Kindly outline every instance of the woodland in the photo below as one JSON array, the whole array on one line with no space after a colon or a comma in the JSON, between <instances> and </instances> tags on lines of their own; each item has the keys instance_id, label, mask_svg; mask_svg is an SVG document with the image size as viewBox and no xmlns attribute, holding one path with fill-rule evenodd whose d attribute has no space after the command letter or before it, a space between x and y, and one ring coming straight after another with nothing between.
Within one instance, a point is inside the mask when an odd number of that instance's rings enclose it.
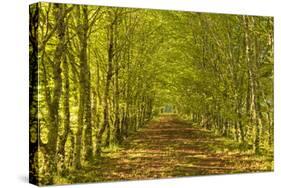
<instances>
[{"instance_id":1,"label":"woodland","mask_svg":"<svg viewBox=\"0 0 281 188\"><path fill-rule=\"evenodd\" d=\"M273 171L273 66L273 17L217 14L162 10L157 10L46 3L38 3L30 6L29 34L30 72L29 84L30 96L30 142L30 183L42 185L159 178L200 175L268 171Z\"/></svg>"}]
</instances>

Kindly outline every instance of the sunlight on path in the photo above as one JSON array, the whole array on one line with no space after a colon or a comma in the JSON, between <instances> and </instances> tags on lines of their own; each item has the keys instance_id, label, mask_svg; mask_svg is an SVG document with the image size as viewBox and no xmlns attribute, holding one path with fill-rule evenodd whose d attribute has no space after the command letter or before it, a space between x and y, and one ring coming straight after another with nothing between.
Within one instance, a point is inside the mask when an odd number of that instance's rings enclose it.
<instances>
[{"instance_id":1,"label":"sunlight on path","mask_svg":"<svg viewBox=\"0 0 281 188\"><path fill-rule=\"evenodd\" d=\"M97 181L128 180L139 179L162 178L196 175L234 173L245 172L268 171L272 168L272 158L257 157L250 153L242 153L238 151L238 147L234 142L215 135L211 132L190 123L182 120L173 116L161 116L158 121L153 121L146 127L138 131L124 142L123 146L120 150L106 154L101 160L76 174L75 177L84 182Z\"/></svg>"}]
</instances>

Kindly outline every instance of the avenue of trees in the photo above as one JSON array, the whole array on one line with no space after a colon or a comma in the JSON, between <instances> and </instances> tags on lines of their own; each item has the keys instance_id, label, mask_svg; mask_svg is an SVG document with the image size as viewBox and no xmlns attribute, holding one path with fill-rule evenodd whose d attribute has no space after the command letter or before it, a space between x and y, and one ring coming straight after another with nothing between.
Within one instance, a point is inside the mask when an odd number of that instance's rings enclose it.
<instances>
[{"instance_id":1,"label":"avenue of trees","mask_svg":"<svg viewBox=\"0 0 281 188\"><path fill-rule=\"evenodd\" d=\"M251 147L255 153L260 153L262 148L272 148L273 140L273 19L268 17L261 17L201 14L196 16L190 16L192 21L186 24L190 31L189 35L193 38L182 45L182 50L188 51L189 68L182 75L177 77L176 83L181 86L176 88L178 92L178 104L181 113L191 115L192 119L208 129L213 129L222 135L231 137L244 146Z\"/></svg>"},{"instance_id":2,"label":"avenue of trees","mask_svg":"<svg viewBox=\"0 0 281 188\"><path fill-rule=\"evenodd\" d=\"M188 118L198 125L241 143L241 149L259 154L265 151L272 152L273 146L273 18L267 17L225 15L137 9L43 3L38 3L30 6L30 166L30 182L45 185L56 183L56 177L66 176L74 170L79 170L102 156L103 152L115 149L133 132L144 126L147 122L160 113L160 108L165 104L173 105L180 116Z\"/></svg>"}]
</instances>

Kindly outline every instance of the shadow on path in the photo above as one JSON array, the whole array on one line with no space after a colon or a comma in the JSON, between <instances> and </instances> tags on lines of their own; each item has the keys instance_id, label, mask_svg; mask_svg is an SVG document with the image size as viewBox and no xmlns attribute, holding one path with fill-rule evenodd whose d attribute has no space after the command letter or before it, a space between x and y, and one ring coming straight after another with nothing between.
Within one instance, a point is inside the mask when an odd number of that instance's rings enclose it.
<instances>
[{"instance_id":1,"label":"shadow on path","mask_svg":"<svg viewBox=\"0 0 281 188\"><path fill-rule=\"evenodd\" d=\"M238 148L238 144L233 141L217 136L212 132L196 126L172 116L163 116L157 121L153 121L146 127L141 129L127 139L119 150L105 154L101 160L72 175L71 181L76 182L93 182L102 181L125 180L147 179L158 178L164 178L186 176L216 174L252 172L272 171L273 158L269 156L255 156L253 153L239 152Z\"/></svg>"}]
</instances>

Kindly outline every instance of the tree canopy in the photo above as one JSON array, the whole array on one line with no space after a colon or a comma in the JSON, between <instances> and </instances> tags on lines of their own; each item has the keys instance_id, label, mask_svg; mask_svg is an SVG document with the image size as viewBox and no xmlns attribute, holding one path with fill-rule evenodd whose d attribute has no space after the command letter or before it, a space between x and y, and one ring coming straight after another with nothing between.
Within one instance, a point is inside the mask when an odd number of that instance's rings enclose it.
<instances>
[{"instance_id":1,"label":"tree canopy","mask_svg":"<svg viewBox=\"0 0 281 188\"><path fill-rule=\"evenodd\" d=\"M79 170L96 159L102 157L104 152L113 150L117 147L133 133L144 126L152 119L164 113L172 113L189 120L206 129L233 140L241 145L241 150L248 150L258 155L267 152L273 152L273 17L267 17L171 11L60 4L40 3L30 6L30 111L31 181L43 185L56 183L55 176L63 176L73 170Z\"/></svg>"}]
</instances>

